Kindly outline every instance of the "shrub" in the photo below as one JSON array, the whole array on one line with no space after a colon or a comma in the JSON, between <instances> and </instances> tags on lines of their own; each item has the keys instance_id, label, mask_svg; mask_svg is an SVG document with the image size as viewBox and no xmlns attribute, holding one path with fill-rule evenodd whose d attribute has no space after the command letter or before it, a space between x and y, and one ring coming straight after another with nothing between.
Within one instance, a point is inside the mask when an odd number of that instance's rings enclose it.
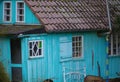
<instances>
[{"instance_id":1,"label":"shrub","mask_svg":"<svg viewBox=\"0 0 120 82\"><path fill-rule=\"evenodd\" d=\"M0 61L0 82L10 82L10 80L7 73L6 72L4 68L2 63Z\"/></svg>"}]
</instances>

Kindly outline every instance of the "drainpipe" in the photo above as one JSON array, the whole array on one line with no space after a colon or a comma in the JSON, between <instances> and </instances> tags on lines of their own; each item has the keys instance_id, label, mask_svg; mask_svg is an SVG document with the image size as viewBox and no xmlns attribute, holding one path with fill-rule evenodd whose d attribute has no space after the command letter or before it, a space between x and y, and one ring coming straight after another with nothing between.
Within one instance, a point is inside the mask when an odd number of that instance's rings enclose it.
<instances>
[{"instance_id":1,"label":"drainpipe","mask_svg":"<svg viewBox=\"0 0 120 82\"><path fill-rule=\"evenodd\" d=\"M107 13L109 26L110 32L112 29L111 23L110 12L108 0L106 0Z\"/></svg>"},{"instance_id":2,"label":"drainpipe","mask_svg":"<svg viewBox=\"0 0 120 82\"><path fill-rule=\"evenodd\" d=\"M108 40L109 34L107 34L106 39L106 54L107 52L106 57L106 82L109 82L109 58L108 60L109 50L108 52L109 48L109 38ZM106 0L106 6L107 10L108 20L110 32L110 34L112 29L111 26L112 28L111 23L110 13L109 4L108 0Z\"/></svg>"}]
</instances>

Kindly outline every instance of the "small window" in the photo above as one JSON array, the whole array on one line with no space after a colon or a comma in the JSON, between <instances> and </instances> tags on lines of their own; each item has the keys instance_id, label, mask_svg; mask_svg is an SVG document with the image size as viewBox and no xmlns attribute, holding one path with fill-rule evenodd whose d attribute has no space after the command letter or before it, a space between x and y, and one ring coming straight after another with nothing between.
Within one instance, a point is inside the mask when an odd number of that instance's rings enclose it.
<instances>
[{"instance_id":1,"label":"small window","mask_svg":"<svg viewBox=\"0 0 120 82\"><path fill-rule=\"evenodd\" d=\"M111 56L115 56L120 55L120 34L116 33L114 35L113 33L110 37L109 42L109 55Z\"/></svg>"},{"instance_id":2,"label":"small window","mask_svg":"<svg viewBox=\"0 0 120 82\"><path fill-rule=\"evenodd\" d=\"M16 9L17 13L17 22L24 22L24 2L17 2L17 9L16 7L17 11Z\"/></svg>"},{"instance_id":3,"label":"small window","mask_svg":"<svg viewBox=\"0 0 120 82\"><path fill-rule=\"evenodd\" d=\"M4 22L10 22L11 20L11 2L4 2L4 13L3 18Z\"/></svg>"},{"instance_id":4,"label":"small window","mask_svg":"<svg viewBox=\"0 0 120 82\"><path fill-rule=\"evenodd\" d=\"M29 56L30 58L39 57L43 56L42 52L43 50L43 42L41 40L38 40L34 41L29 41Z\"/></svg>"},{"instance_id":5,"label":"small window","mask_svg":"<svg viewBox=\"0 0 120 82\"><path fill-rule=\"evenodd\" d=\"M82 36L74 36L76 37L72 37L72 56L76 58L77 57L82 57Z\"/></svg>"}]
</instances>

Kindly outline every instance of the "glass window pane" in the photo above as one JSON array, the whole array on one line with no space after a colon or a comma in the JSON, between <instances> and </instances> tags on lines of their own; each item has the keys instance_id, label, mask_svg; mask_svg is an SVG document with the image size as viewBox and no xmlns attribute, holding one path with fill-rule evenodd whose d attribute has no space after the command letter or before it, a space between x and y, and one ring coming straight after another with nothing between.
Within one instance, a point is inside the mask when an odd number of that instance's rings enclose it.
<instances>
[{"instance_id":1,"label":"glass window pane","mask_svg":"<svg viewBox=\"0 0 120 82\"><path fill-rule=\"evenodd\" d=\"M9 21L10 20L10 16L6 16L6 21Z\"/></svg>"},{"instance_id":2,"label":"glass window pane","mask_svg":"<svg viewBox=\"0 0 120 82\"><path fill-rule=\"evenodd\" d=\"M30 56L32 56L32 50L30 50Z\"/></svg>"},{"instance_id":3,"label":"glass window pane","mask_svg":"<svg viewBox=\"0 0 120 82\"><path fill-rule=\"evenodd\" d=\"M6 2L4 7L6 8L10 8L11 4L10 6L10 3L7 2L7 4Z\"/></svg>"},{"instance_id":4,"label":"glass window pane","mask_svg":"<svg viewBox=\"0 0 120 82\"><path fill-rule=\"evenodd\" d=\"M36 44L33 48L33 49L36 54L37 50L37 46Z\"/></svg>"},{"instance_id":5,"label":"glass window pane","mask_svg":"<svg viewBox=\"0 0 120 82\"><path fill-rule=\"evenodd\" d=\"M41 50L40 48L39 51L39 55L42 55Z\"/></svg>"},{"instance_id":6,"label":"glass window pane","mask_svg":"<svg viewBox=\"0 0 120 82\"><path fill-rule=\"evenodd\" d=\"M116 55L116 49L113 49L113 55Z\"/></svg>"},{"instance_id":7,"label":"glass window pane","mask_svg":"<svg viewBox=\"0 0 120 82\"><path fill-rule=\"evenodd\" d=\"M24 17L23 19L23 16L18 16L20 17L19 20L19 21L23 21Z\"/></svg>"},{"instance_id":8,"label":"glass window pane","mask_svg":"<svg viewBox=\"0 0 120 82\"><path fill-rule=\"evenodd\" d=\"M32 46L32 42L29 42L29 47L31 50Z\"/></svg>"},{"instance_id":9,"label":"glass window pane","mask_svg":"<svg viewBox=\"0 0 120 82\"><path fill-rule=\"evenodd\" d=\"M10 10L8 9L4 11L4 15L10 15Z\"/></svg>"},{"instance_id":10,"label":"glass window pane","mask_svg":"<svg viewBox=\"0 0 120 82\"><path fill-rule=\"evenodd\" d=\"M18 11L18 15L23 15L24 14L24 10L23 9L19 9Z\"/></svg>"},{"instance_id":11,"label":"glass window pane","mask_svg":"<svg viewBox=\"0 0 120 82\"><path fill-rule=\"evenodd\" d=\"M38 45L39 48L42 48L42 42L40 41Z\"/></svg>"},{"instance_id":12,"label":"glass window pane","mask_svg":"<svg viewBox=\"0 0 120 82\"><path fill-rule=\"evenodd\" d=\"M18 6L16 7L20 8L24 8L24 3L22 2L18 2Z\"/></svg>"}]
</instances>

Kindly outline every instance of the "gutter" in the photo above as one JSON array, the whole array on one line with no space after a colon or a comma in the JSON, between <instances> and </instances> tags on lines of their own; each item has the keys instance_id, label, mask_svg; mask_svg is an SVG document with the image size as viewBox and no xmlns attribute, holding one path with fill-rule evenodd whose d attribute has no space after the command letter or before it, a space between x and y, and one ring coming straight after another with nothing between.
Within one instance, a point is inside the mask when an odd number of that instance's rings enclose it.
<instances>
[{"instance_id":1,"label":"gutter","mask_svg":"<svg viewBox=\"0 0 120 82\"><path fill-rule=\"evenodd\" d=\"M109 2L110 1L106 0L106 6L107 12L108 22L109 26L108 24L109 30L108 32L99 33L100 36L107 35L109 36L111 34L112 30L111 19L110 15Z\"/></svg>"},{"instance_id":2,"label":"gutter","mask_svg":"<svg viewBox=\"0 0 120 82\"><path fill-rule=\"evenodd\" d=\"M106 75L105 73L106 77L106 81L104 82L109 82L109 61L108 57L109 53L108 48L109 50L109 41L108 37L111 33L112 29L111 23L110 12L108 0L106 0L106 5L108 18L109 28L110 30L108 34L106 33L107 34L106 39L106 54L107 52L106 57L106 61L105 59L106 63L106 71L105 69L106 73Z\"/></svg>"},{"instance_id":3,"label":"gutter","mask_svg":"<svg viewBox=\"0 0 120 82\"><path fill-rule=\"evenodd\" d=\"M106 0L106 4L107 10L108 20L110 32L112 29L111 23L110 12L108 0Z\"/></svg>"}]
</instances>

